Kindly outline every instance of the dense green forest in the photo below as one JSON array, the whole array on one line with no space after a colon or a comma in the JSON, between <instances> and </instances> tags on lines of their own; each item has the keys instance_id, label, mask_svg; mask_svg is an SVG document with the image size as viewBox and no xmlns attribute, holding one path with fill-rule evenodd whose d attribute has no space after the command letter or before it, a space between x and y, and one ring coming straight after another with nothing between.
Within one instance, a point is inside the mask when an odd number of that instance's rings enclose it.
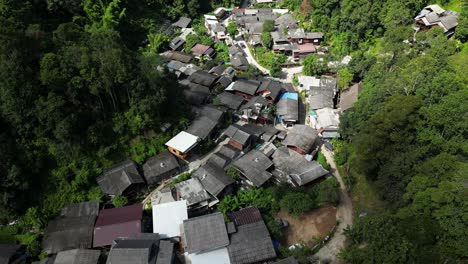
<instances>
[{"instance_id":1,"label":"dense green forest","mask_svg":"<svg viewBox=\"0 0 468 264\"><path fill-rule=\"evenodd\" d=\"M182 90L177 84L175 75L158 69L161 63L157 53L162 35L168 37L167 26L182 14L197 17L219 5L234 5L235 1L180 1L150 0L133 1L69 0L26 1L0 0L0 139L2 146L0 150L0 224L19 219L19 224L0 230L0 241L6 242L15 238L28 245L31 253L36 254L40 251L38 239L42 229L50 218L65 204L101 198L102 194L95 181L102 169L126 158L131 158L140 162L164 149L164 142L188 124L190 110L183 98ZM166 133L160 132L161 124L172 123L172 130Z\"/></svg>"},{"instance_id":2,"label":"dense green forest","mask_svg":"<svg viewBox=\"0 0 468 264\"><path fill-rule=\"evenodd\" d=\"M451 4L461 10L455 39L447 40L440 28L415 34L411 27L412 19L423 7L433 2L419 0L403 1L390 0L385 1L352 0L348 1L293 0L282 2L287 7L296 8L296 14L306 28L324 32L331 45L331 56L337 58L350 53L353 58L346 71L352 73L354 81L362 81L365 86L355 107L341 118L341 132L344 141L339 144L335 154L338 162L349 170L351 190L357 177L363 175L378 194L384 205L380 210L368 210L357 212L354 227L345 230L351 244L340 255L346 261L352 263L445 263L463 262L468 255L468 206L467 193L468 171L467 161L468 147L467 135L468 121L468 45L463 43L467 40L468 4L457 1L443 1L439 4Z\"/></svg>"}]
</instances>

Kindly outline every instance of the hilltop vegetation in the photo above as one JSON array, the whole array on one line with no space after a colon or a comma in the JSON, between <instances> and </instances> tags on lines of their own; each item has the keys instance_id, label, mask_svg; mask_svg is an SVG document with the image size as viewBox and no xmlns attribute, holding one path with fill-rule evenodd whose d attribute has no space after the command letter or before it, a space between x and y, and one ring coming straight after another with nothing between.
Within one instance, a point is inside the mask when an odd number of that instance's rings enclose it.
<instances>
[{"instance_id":1,"label":"hilltop vegetation","mask_svg":"<svg viewBox=\"0 0 468 264\"><path fill-rule=\"evenodd\" d=\"M411 25L412 19L429 1L358 1L291 1L283 1L284 6L297 7L296 14L306 28L324 32L331 46L331 56L337 58L349 53L354 57L347 69L352 75L353 81L363 81L364 88L356 105L341 118L341 134L345 141L340 143L338 160L356 173L362 174L375 189L387 207L382 210L365 212L368 216L358 217L354 226L346 232L352 243L340 256L350 263L398 263L456 262L468 256L468 249L466 187L468 168L466 162L468 148L467 141L468 107L465 102L468 98L468 73L465 64L468 59L466 40L466 5L462 9L455 39L447 40L440 28L414 35ZM356 179L351 178L351 187Z\"/></svg>"}]
</instances>

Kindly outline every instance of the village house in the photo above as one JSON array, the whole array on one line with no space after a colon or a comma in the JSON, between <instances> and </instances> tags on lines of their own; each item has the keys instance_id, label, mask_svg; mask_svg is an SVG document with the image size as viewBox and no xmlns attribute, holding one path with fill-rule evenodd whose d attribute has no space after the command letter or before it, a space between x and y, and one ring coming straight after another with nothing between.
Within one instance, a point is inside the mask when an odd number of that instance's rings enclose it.
<instances>
[{"instance_id":1,"label":"village house","mask_svg":"<svg viewBox=\"0 0 468 264\"><path fill-rule=\"evenodd\" d=\"M183 46L185 42L185 40L178 36L171 40L170 44L169 42L169 47L174 51L179 51L183 49Z\"/></svg>"},{"instance_id":2,"label":"village house","mask_svg":"<svg viewBox=\"0 0 468 264\"><path fill-rule=\"evenodd\" d=\"M349 88L342 91L340 97L340 101L339 106L340 110L342 113L347 111L348 110L353 107L354 103L358 100L358 96L362 89L362 83L358 83L354 84L350 87Z\"/></svg>"},{"instance_id":3,"label":"village house","mask_svg":"<svg viewBox=\"0 0 468 264\"><path fill-rule=\"evenodd\" d=\"M221 23L217 23L215 24L210 26L209 32L212 37L220 41L222 41L226 39L227 35L227 31L226 27L222 24Z\"/></svg>"},{"instance_id":4,"label":"village house","mask_svg":"<svg viewBox=\"0 0 468 264\"><path fill-rule=\"evenodd\" d=\"M200 70L198 71L197 71L191 75L190 75L188 79L190 82L202 85L211 89L214 85L218 77L214 75L207 72L207 71Z\"/></svg>"},{"instance_id":5,"label":"village house","mask_svg":"<svg viewBox=\"0 0 468 264\"><path fill-rule=\"evenodd\" d=\"M459 14L457 12L449 10L445 10L438 5L434 4L425 7L414 19L417 26L417 30L427 31L434 27L438 26L442 28L446 36L448 37L452 37L458 24L458 18Z\"/></svg>"},{"instance_id":6,"label":"village house","mask_svg":"<svg viewBox=\"0 0 468 264\"><path fill-rule=\"evenodd\" d=\"M153 229L153 233L159 234L162 239L168 239L166 238L176 239L180 240L181 234L181 228L183 221L188 219L188 211L187 202L184 200L176 201L172 200L172 201L161 203L152 203Z\"/></svg>"},{"instance_id":7,"label":"village house","mask_svg":"<svg viewBox=\"0 0 468 264\"><path fill-rule=\"evenodd\" d=\"M262 186L270 180L272 176L271 172L268 171L273 165L272 161L264 154L257 150L252 150L234 162L233 165L241 174L241 176L245 182L249 185L258 187Z\"/></svg>"},{"instance_id":8,"label":"village house","mask_svg":"<svg viewBox=\"0 0 468 264\"><path fill-rule=\"evenodd\" d=\"M315 118L311 117L310 122L311 120L311 125L317 129L322 136L322 138L333 138L341 136L338 132L339 128L339 115L337 111L331 108L323 108L315 111L317 113Z\"/></svg>"},{"instance_id":9,"label":"village house","mask_svg":"<svg viewBox=\"0 0 468 264\"><path fill-rule=\"evenodd\" d=\"M309 99L309 105L310 109L314 110L328 107L330 108L334 108L334 99L337 91L337 87L336 80L324 77L320 79L316 78L312 76L298 76L299 85L302 89L308 93Z\"/></svg>"},{"instance_id":10,"label":"village house","mask_svg":"<svg viewBox=\"0 0 468 264\"><path fill-rule=\"evenodd\" d=\"M258 94L265 98L269 104L274 104L278 99L280 95L285 89L283 83L280 82L272 79L266 78L265 78L261 80L261 83L257 91L257 95Z\"/></svg>"},{"instance_id":11,"label":"village house","mask_svg":"<svg viewBox=\"0 0 468 264\"><path fill-rule=\"evenodd\" d=\"M235 148L228 144L224 145L208 159L207 163L212 164L220 168L225 169L230 165L235 158L239 156L240 152L239 150Z\"/></svg>"},{"instance_id":12,"label":"village house","mask_svg":"<svg viewBox=\"0 0 468 264\"><path fill-rule=\"evenodd\" d=\"M295 186L303 186L318 179L327 175L328 171L323 168L318 162L314 161L310 161L306 160L304 156L286 147L280 147L273 153L272 158L276 170L280 172L285 176L289 178L287 180Z\"/></svg>"},{"instance_id":13,"label":"village house","mask_svg":"<svg viewBox=\"0 0 468 264\"><path fill-rule=\"evenodd\" d=\"M232 110L237 111L244 102L244 98L241 96L231 93L227 92L223 92L216 97L219 101L220 105L223 105L227 107Z\"/></svg>"},{"instance_id":14,"label":"village house","mask_svg":"<svg viewBox=\"0 0 468 264\"><path fill-rule=\"evenodd\" d=\"M228 137L230 139L228 143L230 146L240 151L247 152L254 145L257 140L257 139L253 133L247 129L246 128L245 126L241 126L237 124L233 124L228 127L224 132L224 136Z\"/></svg>"},{"instance_id":15,"label":"village house","mask_svg":"<svg viewBox=\"0 0 468 264\"><path fill-rule=\"evenodd\" d=\"M241 96L246 100L248 100L255 96L259 87L260 83L256 81L240 79L230 85L226 90L227 91L232 92L237 95Z\"/></svg>"},{"instance_id":16,"label":"village house","mask_svg":"<svg viewBox=\"0 0 468 264\"><path fill-rule=\"evenodd\" d=\"M284 140L282 144L295 151L302 155L308 154L314 151L318 148L319 142L318 132L314 129L309 126L305 125L295 125L289 132ZM312 156L315 154L313 152Z\"/></svg>"},{"instance_id":17,"label":"village house","mask_svg":"<svg viewBox=\"0 0 468 264\"><path fill-rule=\"evenodd\" d=\"M166 65L166 66L171 72L175 73L178 78L180 78L183 76L189 76L196 72L200 70L201 69L197 66L193 64L182 63L182 62L174 60L170 60ZM179 83L181 83L180 80Z\"/></svg>"},{"instance_id":18,"label":"village house","mask_svg":"<svg viewBox=\"0 0 468 264\"><path fill-rule=\"evenodd\" d=\"M319 32L306 32L301 28L291 30L288 34L288 38L289 42L299 44L310 43L314 44L319 45L323 39L323 33Z\"/></svg>"},{"instance_id":19,"label":"village house","mask_svg":"<svg viewBox=\"0 0 468 264\"><path fill-rule=\"evenodd\" d=\"M234 225L233 231L230 235L230 243L227 247L231 264L238 264L261 263L276 258L276 253L268 230L262 218L260 211L255 207L248 207L232 213L228 216Z\"/></svg>"},{"instance_id":20,"label":"village house","mask_svg":"<svg viewBox=\"0 0 468 264\"><path fill-rule=\"evenodd\" d=\"M175 188L177 192L177 196L178 200L186 200L188 208L190 212L194 212L206 209L207 206L210 199L209 195L200 182L198 178L192 178L185 181L180 182L175 185Z\"/></svg>"},{"instance_id":21,"label":"village house","mask_svg":"<svg viewBox=\"0 0 468 264\"><path fill-rule=\"evenodd\" d=\"M74 250L69 250L60 252L56 255L55 259L53 262L53 264L89 264L98 264L98 263L101 253L99 250L79 249L72 249Z\"/></svg>"},{"instance_id":22,"label":"village house","mask_svg":"<svg viewBox=\"0 0 468 264\"><path fill-rule=\"evenodd\" d=\"M57 217L49 222L44 232L44 237L42 243L42 250L50 254L55 254L61 251L72 249L82 248L84 249L92 247L93 237L93 232L95 221L99 211L99 201L90 201L87 202L72 204L65 206Z\"/></svg>"},{"instance_id":23,"label":"village house","mask_svg":"<svg viewBox=\"0 0 468 264\"><path fill-rule=\"evenodd\" d=\"M175 258L174 242L167 240L160 240L159 234L147 233L143 233L141 234L133 235L129 237L123 237L115 240L109 253L106 264L126 264L131 263L140 264L138 263L172 264Z\"/></svg>"},{"instance_id":24,"label":"village house","mask_svg":"<svg viewBox=\"0 0 468 264\"><path fill-rule=\"evenodd\" d=\"M275 27L278 28L278 32L283 32L296 29L298 25L298 20L294 18L292 14L288 13L282 15L275 20Z\"/></svg>"},{"instance_id":25,"label":"village house","mask_svg":"<svg viewBox=\"0 0 468 264\"><path fill-rule=\"evenodd\" d=\"M192 21L190 18L184 17L180 17L179 20L172 24L174 27L181 28L181 29L184 28L188 28L188 27Z\"/></svg>"},{"instance_id":26,"label":"village house","mask_svg":"<svg viewBox=\"0 0 468 264\"><path fill-rule=\"evenodd\" d=\"M180 172L180 166L176 158L168 150L150 158L144 163L143 168L143 174L146 181L148 185L158 184L165 180L169 179L176 175Z\"/></svg>"},{"instance_id":27,"label":"village house","mask_svg":"<svg viewBox=\"0 0 468 264\"><path fill-rule=\"evenodd\" d=\"M298 122L299 118L299 101L297 93L291 93L287 92L283 93L280 99L277 104L277 108L276 113L277 113L278 121L282 123L286 127L291 127Z\"/></svg>"},{"instance_id":28,"label":"village house","mask_svg":"<svg viewBox=\"0 0 468 264\"><path fill-rule=\"evenodd\" d=\"M209 46L204 45L200 44L196 44L191 50L191 54L196 58L200 60L202 58L210 60L215 57L216 53L216 51L212 48Z\"/></svg>"},{"instance_id":29,"label":"village house","mask_svg":"<svg viewBox=\"0 0 468 264\"><path fill-rule=\"evenodd\" d=\"M183 160L184 160L189 157L189 152L198 145L198 144L201 140L199 137L195 136L184 131L182 131L172 138L167 142L165 144L168 148L169 151L179 158Z\"/></svg>"},{"instance_id":30,"label":"village house","mask_svg":"<svg viewBox=\"0 0 468 264\"><path fill-rule=\"evenodd\" d=\"M195 119L192 123L186 130L186 132L198 137L199 138L203 141L205 140L209 140L213 138L217 128L218 124L217 122L205 116L200 116Z\"/></svg>"},{"instance_id":31,"label":"village house","mask_svg":"<svg viewBox=\"0 0 468 264\"><path fill-rule=\"evenodd\" d=\"M241 120L245 122L249 122L262 124L273 123L274 119L273 115L270 112L272 111L268 108L269 104L268 101L264 97L260 96L255 96L250 99L243 107L242 111Z\"/></svg>"},{"instance_id":32,"label":"village house","mask_svg":"<svg viewBox=\"0 0 468 264\"><path fill-rule=\"evenodd\" d=\"M217 200L221 200L224 196L233 192L235 182L233 178L227 176L223 168L217 166L211 163L206 163L193 173L193 177L198 179L207 192L211 195Z\"/></svg>"},{"instance_id":33,"label":"village house","mask_svg":"<svg viewBox=\"0 0 468 264\"><path fill-rule=\"evenodd\" d=\"M226 248L229 244L229 239L227 230L223 215L220 212L210 214L192 218L184 221L183 226L183 238L182 243L185 252L184 255L186 263L199 264L207 264L230 263L229 255Z\"/></svg>"},{"instance_id":34,"label":"village house","mask_svg":"<svg viewBox=\"0 0 468 264\"><path fill-rule=\"evenodd\" d=\"M187 64L191 62L193 58L193 56L189 54L178 51L169 51L165 52L160 54L160 55L168 60L173 60L181 62Z\"/></svg>"},{"instance_id":35,"label":"village house","mask_svg":"<svg viewBox=\"0 0 468 264\"><path fill-rule=\"evenodd\" d=\"M114 240L120 237L125 237L137 234L142 233L142 228L141 223L143 211L142 204L136 204L119 208L104 209L100 211L94 228L93 244L93 248L110 246Z\"/></svg>"},{"instance_id":36,"label":"village house","mask_svg":"<svg viewBox=\"0 0 468 264\"><path fill-rule=\"evenodd\" d=\"M295 60L299 60L304 58L309 55L317 52L317 50L314 44L310 43L307 43L303 44L299 44L301 45L293 44L292 53L292 55Z\"/></svg>"},{"instance_id":37,"label":"village house","mask_svg":"<svg viewBox=\"0 0 468 264\"><path fill-rule=\"evenodd\" d=\"M105 170L101 176L97 177L97 182L104 194L112 196L117 195L121 195L130 196L135 194L139 189L145 185L144 181L138 170L137 165L134 161L130 160L126 160L109 168Z\"/></svg>"}]
</instances>

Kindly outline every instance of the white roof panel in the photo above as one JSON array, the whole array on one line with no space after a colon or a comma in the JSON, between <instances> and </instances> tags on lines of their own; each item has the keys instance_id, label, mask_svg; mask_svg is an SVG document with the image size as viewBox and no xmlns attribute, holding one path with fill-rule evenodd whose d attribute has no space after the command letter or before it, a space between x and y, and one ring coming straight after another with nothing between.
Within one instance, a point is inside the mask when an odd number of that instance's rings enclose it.
<instances>
[{"instance_id":1,"label":"white roof panel","mask_svg":"<svg viewBox=\"0 0 468 264\"><path fill-rule=\"evenodd\" d=\"M183 223L183 221L188 219L187 204L185 200L181 200L175 202L153 205L152 209L153 217L153 233L159 233L162 239L166 238L179 237L181 236L181 226Z\"/></svg>"},{"instance_id":2,"label":"white roof panel","mask_svg":"<svg viewBox=\"0 0 468 264\"><path fill-rule=\"evenodd\" d=\"M167 142L166 143L165 145L172 148L184 153L188 152L191 149L200 141L200 138L184 131L182 131Z\"/></svg>"}]
</instances>

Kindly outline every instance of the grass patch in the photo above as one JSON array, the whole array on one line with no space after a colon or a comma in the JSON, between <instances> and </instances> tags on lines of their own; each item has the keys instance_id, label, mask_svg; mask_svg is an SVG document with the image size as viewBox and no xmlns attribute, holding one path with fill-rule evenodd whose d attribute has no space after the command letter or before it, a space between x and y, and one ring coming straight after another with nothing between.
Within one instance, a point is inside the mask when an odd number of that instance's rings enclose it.
<instances>
[{"instance_id":1,"label":"grass patch","mask_svg":"<svg viewBox=\"0 0 468 264\"><path fill-rule=\"evenodd\" d=\"M462 6L462 0L451 0L445 5L441 5L444 9L449 10L455 11L457 12L461 12ZM440 1L438 1L437 2L440 6Z\"/></svg>"}]
</instances>

